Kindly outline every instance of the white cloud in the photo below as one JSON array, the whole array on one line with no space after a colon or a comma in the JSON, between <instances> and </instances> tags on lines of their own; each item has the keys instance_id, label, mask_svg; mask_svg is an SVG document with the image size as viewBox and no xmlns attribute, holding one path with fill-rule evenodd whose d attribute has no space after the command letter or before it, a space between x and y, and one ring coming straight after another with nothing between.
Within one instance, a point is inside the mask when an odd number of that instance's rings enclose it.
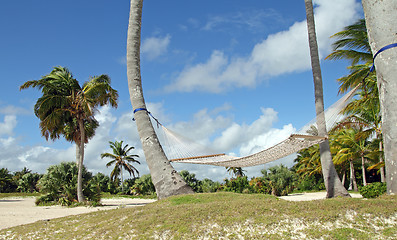
<instances>
[{"instance_id":1,"label":"white cloud","mask_svg":"<svg viewBox=\"0 0 397 240\"><path fill-rule=\"evenodd\" d=\"M141 53L145 56L150 60L152 60L166 53L167 51L168 46L170 42L171 36L169 35L164 36L166 37L154 37L148 38L144 40L141 46Z\"/></svg>"},{"instance_id":2,"label":"white cloud","mask_svg":"<svg viewBox=\"0 0 397 240\"><path fill-rule=\"evenodd\" d=\"M3 135L11 135L13 134L13 130L16 126L17 124L17 120L15 115L6 115L4 118L4 122L0 122L0 136Z\"/></svg>"},{"instance_id":3,"label":"white cloud","mask_svg":"<svg viewBox=\"0 0 397 240\"><path fill-rule=\"evenodd\" d=\"M31 114L31 111L28 110L24 108L11 105L7 105L7 106L0 107L0 114L11 115L24 115Z\"/></svg>"},{"instance_id":4,"label":"white cloud","mask_svg":"<svg viewBox=\"0 0 397 240\"><path fill-rule=\"evenodd\" d=\"M165 91L178 91L183 92L202 91L216 93L222 92L237 87L253 87L265 79L270 77L293 72L305 71L310 68L310 62L307 38L307 33L306 20L295 23L287 30L270 35L263 41L255 45L252 51L248 56L242 57L227 57L222 51L214 50L208 60L202 63L185 67L169 85L165 87ZM359 6L354 0L338 0L334 1L318 0L315 12L317 35L320 55L324 56L330 52L330 41L329 37L357 19Z\"/></svg>"}]
</instances>

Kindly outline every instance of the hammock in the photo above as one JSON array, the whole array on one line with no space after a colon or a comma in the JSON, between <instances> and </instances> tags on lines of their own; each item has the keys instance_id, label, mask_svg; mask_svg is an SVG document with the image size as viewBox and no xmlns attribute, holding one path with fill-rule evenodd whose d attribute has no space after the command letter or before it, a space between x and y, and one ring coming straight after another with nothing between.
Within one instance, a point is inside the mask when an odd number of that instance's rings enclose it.
<instances>
[{"instance_id":1,"label":"hammock","mask_svg":"<svg viewBox=\"0 0 397 240\"><path fill-rule=\"evenodd\" d=\"M172 162L185 163L202 164L229 167L246 167L259 165L271 162L290 155L298 151L320 143L326 140L326 136L307 135L310 129L316 129L316 119L314 119L307 124L296 134L292 134L286 139L271 147L254 154L248 156L242 157L229 156L223 153L219 153L180 135L166 128L162 124L164 142L167 144L162 144L165 152L168 158ZM339 114L343 108L353 96L359 85L331 106L324 112L327 129L328 130L343 117Z\"/></svg>"}]
</instances>

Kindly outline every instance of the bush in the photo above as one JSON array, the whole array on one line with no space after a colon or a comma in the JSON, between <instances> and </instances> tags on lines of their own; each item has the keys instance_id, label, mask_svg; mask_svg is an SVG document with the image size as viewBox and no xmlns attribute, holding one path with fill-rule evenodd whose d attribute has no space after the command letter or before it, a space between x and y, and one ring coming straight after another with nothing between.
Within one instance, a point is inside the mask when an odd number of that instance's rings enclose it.
<instances>
[{"instance_id":1,"label":"bush","mask_svg":"<svg viewBox=\"0 0 397 240\"><path fill-rule=\"evenodd\" d=\"M263 175L263 178L268 181L271 188L271 194L277 196L284 196L293 191L294 187L293 183L297 177L296 176L293 172L283 165L278 165L280 166L275 166L268 169L265 169L261 171Z\"/></svg>"},{"instance_id":2,"label":"bush","mask_svg":"<svg viewBox=\"0 0 397 240\"><path fill-rule=\"evenodd\" d=\"M63 205L71 205L77 202L77 181L78 169L75 162L63 162L60 164L51 166L47 169L47 173L40 179L38 184L40 191L45 194L45 195L36 200L36 204L40 204L57 203ZM83 193L86 199L94 203L99 203L100 199L100 188L92 182L92 174L83 167Z\"/></svg>"},{"instance_id":3,"label":"bush","mask_svg":"<svg viewBox=\"0 0 397 240\"><path fill-rule=\"evenodd\" d=\"M272 189L269 183L269 181L267 181L263 178L257 177L256 178L252 178L249 183L255 193L270 194Z\"/></svg>"},{"instance_id":4,"label":"bush","mask_svg":"<svg viewBox=\"0 0 397 240\"><path fill-rule=\"evenodd\" d=\"M38 190L37 184L39 180L41 177L41 175L37 173L29 173L31 172L24 174L18 181L18 185L17 190L21 192L30 193L37 192Z\"/></svg>"},{"instance_id":5,"label":"bush","mask_svg":"<svg viewBox=\"0 0 397 240\"><path fill-rule=\"evenodd\" d=\"M196 177L194 173L190 173L186 170L181 170L183 171L179 172L180 176L185 180L186 184L190 186L193 190L195 192L200 192L200 182Z\"/></svg>"},{"instance_id":6,"label":"bush","mask_svg":"<svg viewBox=\"0 0 397 240\"><path fill-rule=\"evenodd\" d=\"M371 183L366 186L360 187L359 190L360 194L365 198L376 198L381 195L385 193L386 193L387 190L386 183L378 182L374 182L376 183Z\"/></svg>"},{"instance_id":7,"label":"bush","mask_svg":"<svg viewBox=\"0 0 397 240\"><path fill-rule=\"evenodd\" d=\"M133 187L131 187L131 193L135 195L150 195L155 194L155 188L152 182L151 176L150 174L146 174L135 180L135 183Z\"/></svg>"},{"instance_id":8,"label":"bush","mask_svg":"<svg viewBox=\"0 0 397 240\"><path fill-rule=\"evenodd\" d=\"M223 189L224 191L240 193L252 193L253 191L253 190L249 183L247 176L241 177L240 175L239 177L230 179L231 180L225 179L225 184L224 182Z\"/></svg>"},{"instance_id":9,"label":"bush","mask_svg":"<svg viewBox=\"0 0 397 240\"><path fill-rule=\"evenodd\" d=\"M200 192L207 193L211 192L215 192L219 190L220 188L220 184L219 182L215 182L210 179L206 178L201 181L200 182Z\"/></svg>"}]
</instances>

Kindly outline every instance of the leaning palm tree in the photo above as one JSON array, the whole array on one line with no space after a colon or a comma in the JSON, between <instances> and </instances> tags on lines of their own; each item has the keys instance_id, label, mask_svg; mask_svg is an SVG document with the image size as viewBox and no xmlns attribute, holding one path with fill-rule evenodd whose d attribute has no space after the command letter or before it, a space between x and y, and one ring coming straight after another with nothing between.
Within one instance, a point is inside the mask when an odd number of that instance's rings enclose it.
<instances>
[{"instance_id":1,"label":"leaning palm tree","mask_svg":"<svg viewBox=\"0 0 397 240\"><path fill-rule=\"evenodd\" d=\"M110 86L110 78L106 75L102 75L92 78L81 86L68 69L63 67L58 66L53 69L50 74L43 76L41 79L28 81L19 88L24 89L31 87L40 89L43 95L37 101L34 107L35 114L40 120L40 126L42 135L48 140L49 138L53 140L58 138L62 135L69 139L71 132L78 133L78 137L75 136L71 138L79 145L79 150L80 156L78 164L78 173L77 196L79 202L85 202L82 186L82 178L84 154L84 148L87 138L84 123L93 118L99 106L103 106L109 104L113 107L117 107L118 92ZM75 131L66 132L67 126L74 126Z\"/></svg>"},{"instance_id":2,"label":"leaning palm tree","mask_svg":"<svg viewBox=\"0 0 397 240\"><path fill-rule=\"evenodd\" d=\"M160 144L146 109L146 105L143 95L140 68L140 54L141 32L141 24L143 0L131 0L129 23L128 27L127 50L127 74L131 104L135 107L135 118L146 160L148 164L157 195L159 199L174 195L183 194L194 193L194 192L172 166L166 156Z\"/></svg>"},{"instance_id":3,"label":"leaning palm tree","mask_svg":"<svg viewBox=\"0 0 397 240\"><path fill-rule=\"evenodd\" d=\"M312 0L305 0L305 4L307 20L308 33L310 52L315 92L315 104L317 119L318 132L320 136L326 136L327 134L324 111L323 90L321 72L316 35ZM333 163L328 139L320 144L320 151L322 171L327 194L327 198L330 198L338 196L350 196L349 194L342 184L339 178Z\"/></svg>"},{"instance_id":4,"label":"leaning palm tree","mask_svg":"<svg viewBox=\"0 0 397 240\"><path fill-rule=\"evenodd\" d=\"M122 192L124 192L123 183L124 183L123 178L123 167L131 176L131 174L135 177L135 172L139 177L139 171L130 163L135 163L140 164L139 160L134 159L140 157L137 155L130 155L129 152L135 148L133 147L128 147L127 143L123 148L123 141L118 142L118 141L113 142L109 141L110 146L112 149L113 153L105 153L101 154L101 158L111 158L112 160L107 163L106 166L109 167L114 164L115 166L110 175L112 181L115 181L120 175L121 179Z\"/></svg>"}]
</instances>

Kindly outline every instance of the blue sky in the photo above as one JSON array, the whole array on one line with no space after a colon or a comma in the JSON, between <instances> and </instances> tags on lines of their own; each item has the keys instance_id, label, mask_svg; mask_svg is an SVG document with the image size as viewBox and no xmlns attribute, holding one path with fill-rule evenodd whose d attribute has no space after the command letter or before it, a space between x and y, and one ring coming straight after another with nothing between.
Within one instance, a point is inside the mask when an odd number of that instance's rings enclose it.
<instances>
[{"instance_id":1,"label":"blue sky","mask_svg":"<svg viewBox=\"0 0 397 240\"><path fill-rule=\"evenodd\" d=\"M281 1L263 1L211 0L193 1L178 0L168 1L146 1L143 8L141 56L141 66L143 87L148 109L167 127L194 140L220 151L238 156L243 156L273 145L304 125L315 117L313 84L307 40L304 1L289 0ZM129 4L128 0L110 1L106 0L36 1L0 1L0 76L2 85L0 97L0 166L16 172L26 166L35 172L44 173L49 166L64 161L74 161L75 146L61 139L48 142L42 137L38 126L39 122L33 113L33 105L41 93L34 89L19 91L19 86L29 80L37 79L49 73L54 66L66 66L81 83L96 75L107 74L112 78L112 87L119 91L119 105L118 109L102 108L96 117L101 125L95 136L87 146L85 166L94 173L100 171L109 175L111 169L104 167L107 161L99 158L101 153L109 151L108 141L121 140L135 147L142 163L138 168L141 174L148 173L135 124L132 120L132 108L129 100L125 62ZM360 1L352 0L319 0L314 2L319 46L322 59L330 53L332 40L330 36L363 16ZM346 74L347 61L334 62L322 60L325 103L327 107L338 99L336 79ZM227 174L225 168L199 165L175 164L177 170L187 169L201 179L206 177L221 181ZM263 166L246 169L249 176L259 176ZM291 164L291 157L281 162Z\"/></svg>"}]
</instances>

